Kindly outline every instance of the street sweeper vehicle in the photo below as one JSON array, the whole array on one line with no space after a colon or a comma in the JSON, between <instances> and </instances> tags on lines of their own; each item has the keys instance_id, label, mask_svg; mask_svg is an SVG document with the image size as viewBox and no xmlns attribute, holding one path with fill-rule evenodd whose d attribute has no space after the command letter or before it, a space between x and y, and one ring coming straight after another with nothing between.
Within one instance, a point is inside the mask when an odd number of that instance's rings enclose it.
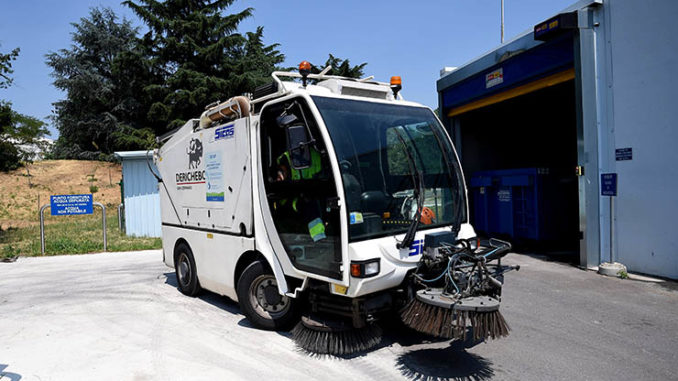
<instances>
[{"instance_id":1,"label":"street sweeper vehicle","mask_svg":"<svg viewBox=\"0 0 678 381\"><path fill-rule=\"evenodd\" d=\"M419 332L443 338L465 338L468 332L477 341L508 335L508 326L499 311L503 274L514 267L502 266L499 259L509 251L511 245L501 240L478 241L469 222L466 189L460 163L447 133L431 109L402 99L400 77L393 77L390 83L326 75L329 68L318 74L310 74L310 63L303 61L298 72L274 72L273 82L245 95L208 105L200 118L159 139L160 147L154 153L161 200L164 263L175 269L179 291L192 297L203 288L236 300L252 325L265 329L292 329L292 337L299 346L311 352L339 355L368 350L381 340L380 320L395 317Z\"/></svg>"}]
</instances>

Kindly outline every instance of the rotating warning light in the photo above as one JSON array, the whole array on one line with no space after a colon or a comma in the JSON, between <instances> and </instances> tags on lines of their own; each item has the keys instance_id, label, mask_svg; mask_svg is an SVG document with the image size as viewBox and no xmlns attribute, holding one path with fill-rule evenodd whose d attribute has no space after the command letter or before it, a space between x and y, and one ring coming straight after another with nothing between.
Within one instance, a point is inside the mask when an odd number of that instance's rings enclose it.
<instances>
[{"instance_id":1,"label":"rotating warning light","mask_svg":"<svg viewBox=\"0 0 678 381\"><path fill-rule=\"evenodd\" d=\"M402 81L400 76L392 76L390 82L390 86L392 90L395 99L397 99L398 93L402 88Z\"/></svg>"},{"instance_id":2,"label":"rotating warning light","mask_svg":"<svg viewBox=\"0 0 678 381\"><path fill-rule=\"evenodd\" d=\"M310 62L303 60L299 65L299 71L302 77L303 88L304 87L306 87L307 83L307 77L310 73L311 69L311 65Z\"/></svg>"},{"instance_id":3,"label":"rotating warning light","mask_svg":"<svg viewBox=\"0 0 678 381\"><path fill-rule=\"evenodd\" d=\"M300 72L306 70L306 71L310 71L311 67L311 64L307 61L303 61L299 64L299 68Z\"/></svg>"}]
</instances>

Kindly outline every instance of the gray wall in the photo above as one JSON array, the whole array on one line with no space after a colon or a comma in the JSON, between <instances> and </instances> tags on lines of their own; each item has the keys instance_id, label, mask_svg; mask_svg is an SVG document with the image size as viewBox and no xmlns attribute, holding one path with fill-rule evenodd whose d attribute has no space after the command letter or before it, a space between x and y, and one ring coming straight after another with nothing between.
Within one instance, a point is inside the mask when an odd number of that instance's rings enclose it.
<instances>
[{"instance_id":1,"label":"gray wall","mask_svg":"<svg viewBox=\"0 0 678 381\"><path fill-rule=\"evenodd\" d=\"M619 175L619 195L617 199L616 245L619 261L628 266L629 270L674 278L678 278L678 20L678 0L606 0L604 6L605 18L606 52L611 58L611 67L607 68L612 94L609 127L613 129L614 148L632 147L633 161L615 161L613 148L606 153ZM601 202L608 202L606 197Z\"/></svg>"}]
</instances>

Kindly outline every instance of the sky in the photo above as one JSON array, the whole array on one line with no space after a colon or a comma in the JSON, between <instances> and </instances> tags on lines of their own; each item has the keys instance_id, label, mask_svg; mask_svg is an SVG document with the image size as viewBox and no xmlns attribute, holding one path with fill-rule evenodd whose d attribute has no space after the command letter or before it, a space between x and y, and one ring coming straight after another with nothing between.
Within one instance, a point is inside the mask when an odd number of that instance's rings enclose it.
<instances>
[{"instance_id":1,"label":"sky","mask_svg":"<svg viewBox=\"0 0 678 381\"><path fill-rule=\"evenodd\" d=\"M376 80L387 81L394 75L402 76L403 88L401 93L407 100L419 102L435 109L437 105L436 81L442 68L448 66L459 66L500 45L500 0L422 0L418 1L382 0L304 0L237 0L227 11L234 13L248 7L254 8L254 16L240 24L239 32L254 31L258 25L264 26L264 40L266 44L278 43L286 58L285 66L296 66L304 59L321 66L330 54L349 59L353 65L366 62L365 75L374 75ZM0 0L0 52L6 53L17 46L22 50L14 64L14 85L8 89L0 89L0 99L10 101L16 111L43 119L50 115L53 103L66 95L52 86L51 70L45 63L45 54L71 46L72 23L88 15L90 7L109 6L121 17L127 17L136 25L142 25L133 13L118 0ZM509 40L572 4L576 0L505 0L505 41ZM53 139L59 133L49 124Z\"/></svg>"}]
</instances>

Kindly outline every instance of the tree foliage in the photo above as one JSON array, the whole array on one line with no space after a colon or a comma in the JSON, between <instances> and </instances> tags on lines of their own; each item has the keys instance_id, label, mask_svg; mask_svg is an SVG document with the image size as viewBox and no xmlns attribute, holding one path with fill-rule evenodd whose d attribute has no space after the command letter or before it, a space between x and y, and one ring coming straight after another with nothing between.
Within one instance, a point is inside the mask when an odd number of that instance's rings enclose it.
<instances>
[{"instance_id":1,"label":"tree foliage","mask_svg":"<svg viewBox=\"0 0 678 381\"><path fill-rule=\"evenodd\" d=\"M363 70L367 63L363 63L355 66L350 65L349 59L341 59L329 54L328 59L322 67L318 67L314 65L311 65L311 73L317 74L327 67L332 67L327 74L352 78L360 78L364 76Z\"/></svg>"},{"instance_id":2,"label":"tree foliage","mask_svg":"<svg viewBox=\"0 0 678 381\"><path fill-rule=\"evenodd\" d=\"M13 73L12 62L18 57L20 50L18 47L6 54L0 52L0 89L4 88L8 88L12 84L13 80L10 75Z\"/></svg>"},{"instance_id":3,"label":"tree foliage","mask_svg":"<svg viewBox=\"0 0 678 381\"><path fill-rule=\"evenodd\" d=\"M33 159L35 149L41 148L44 149L45 142L42 138L48 133L44 122L36 118L21 114L13 110L10 102L0 100L0 171L5 171L18 168L22 162L29 162ZM12 66L12 61L16 59L19 53L19 48L15 48L10 53L6 54L0 53L0 88L7 88L12 84L13 80L10 75L13 73Z\"/></svg>"},{"instance_id":4,"label":"tree foliage","mask_svg":"<svg viewBox=\"0 0 678 381\"><path fill-rule=\"evenodd\" d=\"M226 16L222 14L235 0L140 0L136 1L124 1L147 26L149 30L142 38L143 43L149 50L152 57L150 61L153 72L161 80L146 88L152 100L147 117L157 131L179 127L189 118L200 114L206 105L216 100L250 91L256 86L264 82L266 78L285 58L277 49L277 44L265 46L263 42L263 28L259 27L256 32L243 35L237 32L238 25L253 14L251 8Z\"/></svg>"},{"instance_id":5,"label":"tree foliage","mask_svg":"<svg viewBox=\"0 0 678 381\"><path fill-rule=\"evenodd\" d=\"M111 8L91 9L89 16L81 19L79 23L72 23L75 30L72 34L73 45L69 48L47 54L47 63L52 69L53 85L67 94L66 98L55 103L53 120L60 135L55 145L54 156L60 158L98 158L101 153L109 154L122 145L135 146L132 131L144 130L143 119L145 104L143 89L148 83L148 70L144 65L144 54L137 48L136 39L137 29L125 18L120 23ZM144 143L142 134L140 143Z\"/></svg>"},{"instance_id":6,"label":"tree foliage","mask_svg":"<svg viewBox=\"0 0 678 381\"><path fill-rule=\"evenodd\" d=\"M198 117L208 103L253 91L255 87L271 81L270 73L279 69L285 58L278 44L264 44L264 27L243 34L238 32L239 23L253 15L252 7L232 14L229 10L236 0L127 0L122 3L131 9L145 25L143 36L127 19L119 20L111 9L92 9L89 16L74 24L72 47L47 54L47 64L51 67L55 86L66 92L66 98L54 104L53 120L60 133L54 152L57 158L100 158L119 150L145 149L150 147L155 137L184 124L187 119ZM329 55L326 65L334 66L331 74L360 77L366 64L351 66L349 61Z\"/></svg>"}]
</instances>

